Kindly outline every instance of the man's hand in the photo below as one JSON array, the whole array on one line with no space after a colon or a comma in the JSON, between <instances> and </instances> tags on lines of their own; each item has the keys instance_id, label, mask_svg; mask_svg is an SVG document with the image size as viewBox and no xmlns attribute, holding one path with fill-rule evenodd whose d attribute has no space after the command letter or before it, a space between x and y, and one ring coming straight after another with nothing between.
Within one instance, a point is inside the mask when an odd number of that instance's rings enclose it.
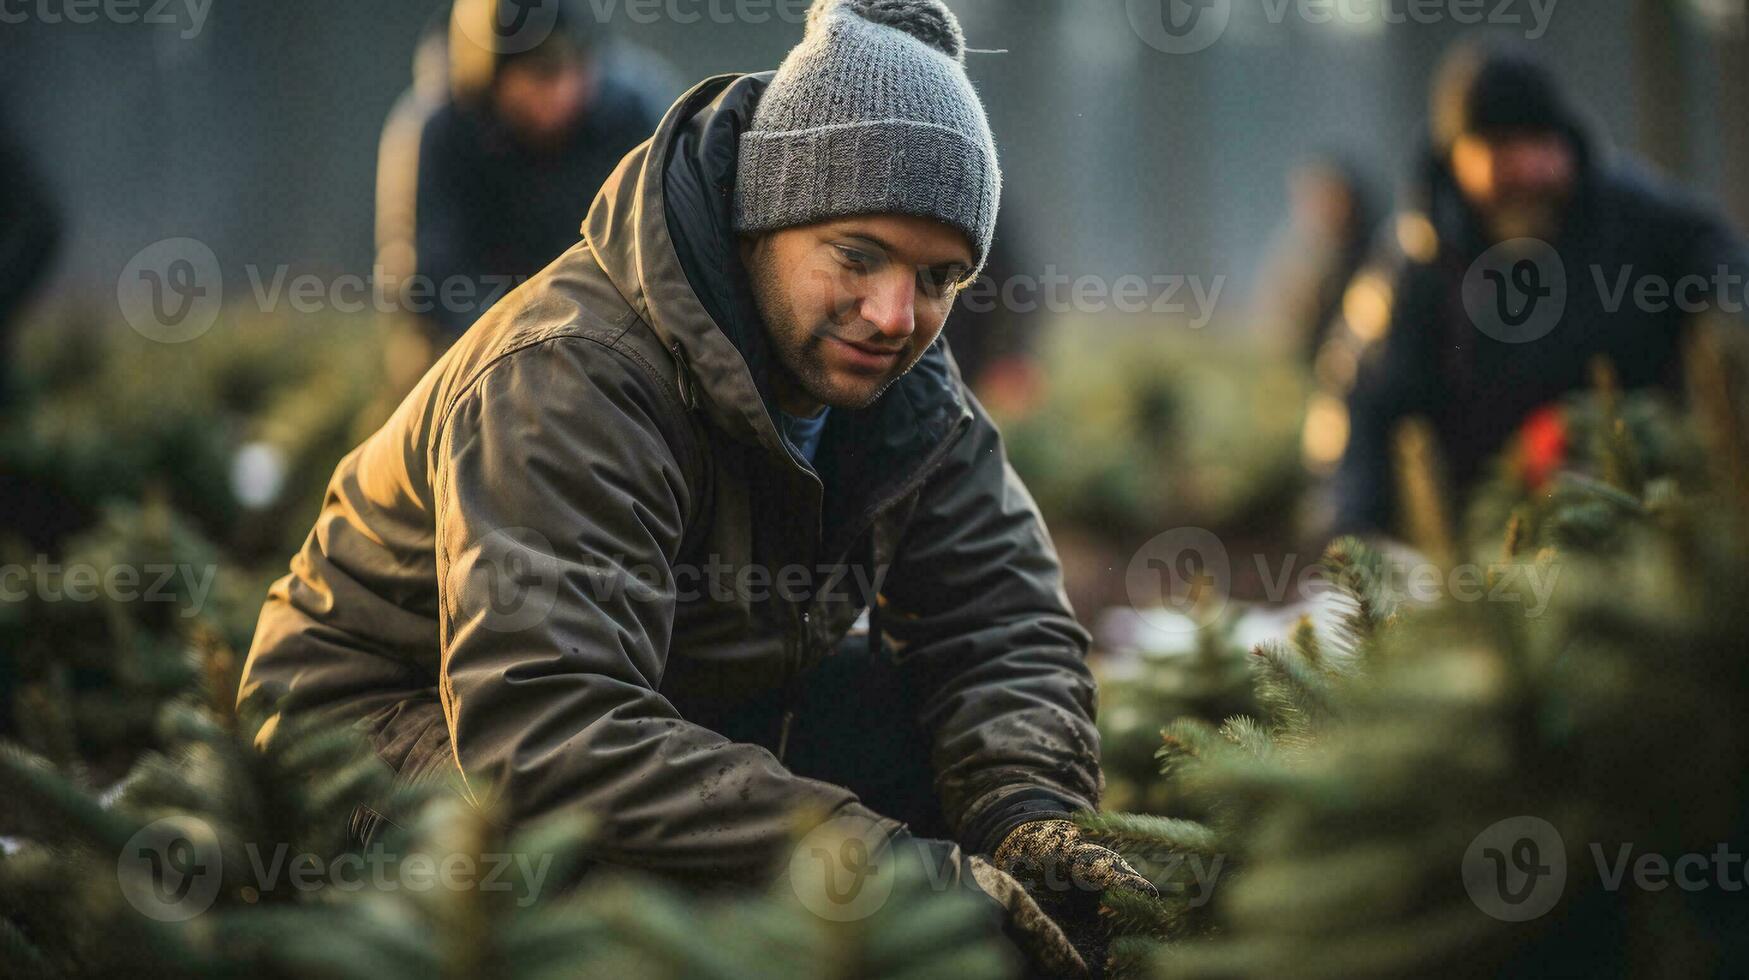
<instances>
[{"instance_id":1,"label":"man's hand","mask_svg":"<svg viewBox=\"0 0 1749 980\"><path fill-rule=\"evenodd\" d=\"M1047 819L1024 823L1008 834L993 856L995 866L1018 879L1046 910L1059 918L1080 908L1096 905L1099 895L1110 889L1126 889L1158 898L1158 890L1115 851L1082 838L1079 827L1067 819Z\"/></svg>"}]
</instances>

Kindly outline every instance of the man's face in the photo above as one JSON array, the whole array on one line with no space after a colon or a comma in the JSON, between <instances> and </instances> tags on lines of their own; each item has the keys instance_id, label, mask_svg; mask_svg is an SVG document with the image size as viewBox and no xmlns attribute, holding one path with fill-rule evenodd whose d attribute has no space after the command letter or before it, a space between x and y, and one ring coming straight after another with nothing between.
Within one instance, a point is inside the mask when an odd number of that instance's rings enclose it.
<instances>
[{"instance_id":1,"label":"man's face","mask_svg":"<svg viewBox=\"0 0 1749 980\"><path fill-rule=\"evenodd\" d=\"M1453 175L1466 200L1477 210L1498 240L1522 237L1551 238L1558 229L1559 219L1574 185L1576 166L1574 150L1562 134L1541 130L1502 134L1461 136L1453 146L1451 160Z\"/></svg>"},{"instance_id":2,"label":"man's face","mask_svg":"<svg viewBox=\"0 0 1749 980\"><path fill-rule=\"evenodd\" d=\"M900 215L871 215L801 226L743 239L742 252L756 302L783 371L773 384L782 409L792 414L811 415L821 404L851 409L867 406L917 362L941 331L958 290L974 266L972 251L963 233L932 219Z\"/></svg>"},{"instance_id":3,"label":"man's face","mask_svg":"<svg viewBox=\"0 0 1749 980\"><path fill-rule=\"evenodd\" d=\"M543 58L531 57L506 63L495 82L493 95L495 111L520 138L535 146L552 144L563 138L581 118L593 99L595 86L594 75L588 62L580 58Z\"/></svg>"}]
</instances>

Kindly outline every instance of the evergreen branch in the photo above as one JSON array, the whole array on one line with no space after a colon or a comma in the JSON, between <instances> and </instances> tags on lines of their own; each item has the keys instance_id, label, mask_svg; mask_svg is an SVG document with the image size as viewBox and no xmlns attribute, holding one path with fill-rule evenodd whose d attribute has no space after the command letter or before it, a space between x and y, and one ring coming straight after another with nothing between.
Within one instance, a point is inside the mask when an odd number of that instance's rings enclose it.
<instances>
[{"instance_id":1,"label":"evergreen branch","mask_svg":"<svg viewBox=\"0 0 1749 980\"><path fill-rule=\"evenodd\" d=\"M1257 700L1269 717L1274 730L1286 736L1297 739L1308 737L1317 723L1332 713L1332 691L1328 679L1308 666L1278 642L1264 642L1255 647L1250 662L1255 680Z\"/></svg>"},{"instance_id":2,"label":"evergreen branch","mask_svg":"<svg viewBox=\"0 0 1749 980\"><path fill-rule=\"evenodd\" d=\"M1259 761L1267 761L1273 757L1275 750L1273 740L1268 730L1251 716L1237 715L1227 719L1220 728L1220 733L1231 742L1243 749L1253 758Z\"/></svg>"},{"instance_id":3,"label":"evergreen branch","mask_svg":"<svg viewBox=\"0 0 1749 980\"><path fill-rule=\"evenodd\" d=\"M1112 890L1101 898L1100 917L1108 924L1114 935L1126 937L1139 936L1162 940L1180 938L1189 930L1194 909L1183 898L1157 898L1134 891Z\"/></svg>"},{"instance_id":4,"label":"evergreen branch","mask_svg":"<svg viewBox=\"0 0 1749 980\"><path fill-rule=\"evenodd\" d=\"M1220 852L1220 835L1213 828L1197 821L1143 814L1082 812L1075 816L1074 821L1095 840L1113 847L1123 853L1147 850L1157 853L1162 849L1183 853L1213 855Z\"/></svg>"}]
</instances>

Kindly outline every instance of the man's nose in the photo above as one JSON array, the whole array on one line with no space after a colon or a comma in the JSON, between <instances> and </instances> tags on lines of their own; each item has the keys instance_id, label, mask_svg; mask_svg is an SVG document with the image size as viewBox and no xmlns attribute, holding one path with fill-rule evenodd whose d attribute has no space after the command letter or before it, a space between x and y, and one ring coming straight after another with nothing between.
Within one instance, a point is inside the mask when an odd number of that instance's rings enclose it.
<instances>
[{"instance_id":1,"label":"man's nose","mask_svg":"<svg viewBox=\"0 0 1749 980\"><path fill-rule=\"evenodd\" d=\"M865 296L861 305L861 316L877 328L883 338L892 341L907 340L915 330L915 312L916 292L915 277L907 270L901 273L895 270L894 274L880 277L880 281Z\"/></svg>"}]
</instances>

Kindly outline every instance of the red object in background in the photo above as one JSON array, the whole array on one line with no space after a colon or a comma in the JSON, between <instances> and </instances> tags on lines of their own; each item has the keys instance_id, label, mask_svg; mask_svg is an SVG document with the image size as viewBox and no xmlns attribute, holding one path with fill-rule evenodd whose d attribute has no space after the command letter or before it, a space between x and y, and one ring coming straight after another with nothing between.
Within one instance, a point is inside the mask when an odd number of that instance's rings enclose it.
<instances>
[{"instance_id":1,"label":"red object in background","mask_svg":"<svg viewBox=\"0 0 1749 980\"><path fill-rule=\"evenodd\" d=\"M985 368L976 383L976 394L992 416L1002 422L1015 422L1032 413L1043 402L1046 392L1044 375L1039 365L1028 356L1010 355L998 359Z\"/></svg>"},{"instance_id":2,"label":"red object in background","mask_svg":"<svg viewBox=\"0 0 1749 980\"><path fill-rule=\"evenodd\" d=\"M1520 426L1518 459L1520 476L1531 490L1541 490L1565 463L1569 441L1568 425L1564 413L1558 405L1547 405L1532 412Z\"/></svg>"}]
</instances>

